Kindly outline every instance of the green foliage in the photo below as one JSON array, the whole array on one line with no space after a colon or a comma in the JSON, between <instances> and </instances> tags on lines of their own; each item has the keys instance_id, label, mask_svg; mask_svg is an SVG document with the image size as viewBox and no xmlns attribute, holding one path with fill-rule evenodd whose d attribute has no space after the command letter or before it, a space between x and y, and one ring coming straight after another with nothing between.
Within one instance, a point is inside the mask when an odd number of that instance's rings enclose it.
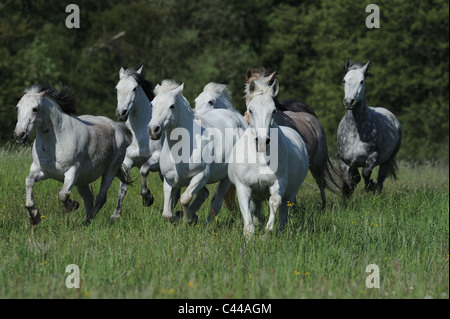
<instances>
[{"instance_id":1,"label":"green foliage","mask_svg":"<svg viewBox=\"0 0 450 319\"><path fill-rule=\"evenodd\" d=\"M0 109L0 143L11 141L16 118L14 107L26 86L40 82L50 82L57 85L71 85L79 94L78 112L115 117L116 96L114 92L120 66L129 67L144 64L147 78L155 84L169 78L185 84L185 95L191 103L206 83L212 81L227 84L233 96L233 105L242 112L246 109L242 99L246 69L262 65L278 71L281 99L298 99L310 105L318 115L326 131L331 156L336 155L336 133L338 124L345 111L342 105L343 89L341 84L342 64L346 58L363 62L370 60L373 76L367 83L368 105L386 107L395 113L404 127L403 143L398 157L417 159L438 158L448 161L449 104L448 45L449 5L445 0L414 2L401 0L379 1L380 15L380 29L369 29L365 27L366 7L371 1L356 2L348 0L332 1L287 1L275 0L253 1L189 0L79 1L81 29L66 29L65 24L66 15L64 2L31 1L19 0L2 2L0 6Z\"/></svg>"}]
</instances>

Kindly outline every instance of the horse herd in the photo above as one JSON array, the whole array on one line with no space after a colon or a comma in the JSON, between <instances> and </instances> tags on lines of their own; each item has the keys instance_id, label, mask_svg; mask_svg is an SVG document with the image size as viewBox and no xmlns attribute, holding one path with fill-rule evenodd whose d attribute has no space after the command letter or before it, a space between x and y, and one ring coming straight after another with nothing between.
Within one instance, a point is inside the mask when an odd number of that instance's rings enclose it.
<instances>
[{"instance_id":1,"label":"horse herd","mask_svg":"<svg viewBox=\"0 0 450 319\"><path fill-rule=\"evenodd\" d=\"M88 225L105 203L108 190L115 176L120 180L117 203L111 219L121 218L123 201L131 182L129 174L133 167L140 168L142 202L145 207L153 204L153 195L146 185L149 172L158 172L162 180L164 195L163 217L173 222L197 223L196 213L209 196L207 184L217 183L210 205L208 221L212 220L219 212L224 201L229 208L237 197L244 222L244 235L251 236L255 230L255 226L264 224L261 202L268 199L270 213L265 229L272 232L276 213L279 213L279 229L283 229L300 186L310 169L320 191L323 210L326 206L325 188L349 198L361 178L357 168L361 167L366 191L381 192L384 180L390 172L395 177L396 166L394 158L400 147L402 133L400 124L392 113L381 107L374 108L366 106L365 79L370 76L368 64L353 63L348 58L344 65L344 105L347 110L339 125L337 137L339 169L334 167L328 153L325 131L314 111L307 104L294 100L278 101L279 84L274 72L270 73L261 67L247 70L245 86L245 102L248 109L243 116L232 106L226 85L210 82L195 100L194 109L183 95L184 85L167 79L155 87L143 77L143 66L128 69L120 68L117 86L117 122L102 116L75 116L75 102L73 90L65 87L58 91L50 85L34 85L26 89L17 106L18 118L14 133L17 142L24 143L35 128L36 134L32 152L33 161L26 182L26 206L31 223L35 225L41 221L41 216L33 201L33 187L36 182L50 178L64 183L58 195L68 212L79 208L79 203L70 199L71 190L75 185L84 202L86 214L83 223ZM95 198L90 184L101 177L100 191ZM378 177L375 182L370 179L372 171L376 166L380 166ZM172 212L179 200L183 211Z\"/></svg>"}]
</instances>

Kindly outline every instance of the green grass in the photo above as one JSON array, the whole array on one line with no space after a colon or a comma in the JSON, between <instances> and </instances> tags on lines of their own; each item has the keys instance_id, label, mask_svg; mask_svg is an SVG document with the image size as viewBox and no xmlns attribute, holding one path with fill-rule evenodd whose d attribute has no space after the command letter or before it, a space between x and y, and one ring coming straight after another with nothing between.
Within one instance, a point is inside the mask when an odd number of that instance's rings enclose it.
<instances>
[{"instance_id":1,"label":"green grass","mask_svg":"<svg viewBox=\"0 0 450 319\"><path fill-rule=\"evenodd\" d=\"M80 226L84 216L84 206L74 213L65 213L57 195L62 184L51 180L36 183L34 192L36 204L44 218L38 226L31 227L24 205L25 193L24 180L32 163L29 149L0 149L0 298L303 298L449 298L449 185L448 168L430 163L418 165L400 163L399 181L387 180L383 194L375 196L365 193L360 185L348 203L328 192L329 208L323 212L319 210L320 198L310 174L299 192L296 209L290 217L286 231L271 234L259 229L250 241L243 239L241 212L223 209L212 225L205 224L209 204L205 203L199 214L199 223L195 226L171 225L161 217L163 197L161 183L156 174L150 175L149 185L155 196L155 203L151 208L142 207L138 183L130 188L124 202L122 220L112 223L108 220L115 207L118 185L117 179L109 191L108 201L89 227ZM66 276L65 269L71 263L80 267L81 289L68 289L65 284ZM380 288L367 289L365 268L370 264L377 264L380 270ZM71 198L82 201L75 189ZM137 178L138 172L135 168L132 177ZM97 193L99 186L98 182L93 185ZM268 208L265 203L264 210L266 217Z\"/></svg>"}]
</instances>

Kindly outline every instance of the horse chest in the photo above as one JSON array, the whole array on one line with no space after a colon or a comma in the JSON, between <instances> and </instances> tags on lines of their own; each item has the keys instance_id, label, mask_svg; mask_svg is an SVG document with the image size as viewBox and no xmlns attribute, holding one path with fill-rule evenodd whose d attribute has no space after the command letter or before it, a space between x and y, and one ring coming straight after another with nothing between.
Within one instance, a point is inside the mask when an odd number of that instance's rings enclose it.
<instances>
[{"instance_id":1,"label":"horse chest","mask_svg":"<svg viewBox=\"0 0 450 319\"><path fill-rule=\"evenodd\" d=\"M351 122L350 123L343 121L339 127L338 132L338 154L341 160L342 160L348 164L353 164L362 165L368 156L373 152L376 147L376 131L374 127L368 123L365 125L358 126Z\"/></svg>"}]
</instances>

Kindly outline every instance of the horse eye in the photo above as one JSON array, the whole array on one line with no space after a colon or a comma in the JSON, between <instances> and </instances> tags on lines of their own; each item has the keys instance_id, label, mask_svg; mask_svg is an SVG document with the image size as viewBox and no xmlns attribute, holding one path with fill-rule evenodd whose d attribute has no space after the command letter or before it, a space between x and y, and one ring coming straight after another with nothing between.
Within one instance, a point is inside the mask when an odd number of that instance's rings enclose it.
<instances>
[{"instance_id":1,"label":"horse eye","mask_svg":"<svg viewBox=\"0 0 450 319\"><path fill-rule=\"evenodd\" d=\"M252 112L253 111L249 110L249 113L252 114Z\"/></svg>"},{"instance_id":2,"label":"horse eye","mask_svg":"<svg viewBox=\"0 0 450 319\"><path fill-rule=\"evenodd\" d=\"M172 104L170 107L170 109L173 109L175 105L176 104Z\"/></svg>"},{"instance_id":3,"label":"horse eye","mask_svg":"<svg viewBox=\"0 0 450 319\"><path fill-rule=\"evenodd\" d=\"M362 84L364 83L364 80L363 80L359 83Z\"/></svg>"},{"instance_id":4,"label":"horse eye","mask_svg":"<svg viewBox=\"0 0 450 319\"><path fill-rule=\"evenodd\" d=\"M273 114L277 111L275 110L277 109L273 110L272 114Z\"/></svg>"},{"instance_id":5,"label":"horse eye","mask_svg":"<svg viewBox=\"0 0 450 319\"><path fill-rule=\"evenodd\" d=\"M32 110L33 113L37 113L39 109L38 107L34 107Z\"/></svg>"},{"instance_id":6,"label":"horse eye","mask_svg":"<svg viewBox=\"0 0 450 319\"><path fill-rule=\"evenodd\" d=\"M135 91L137 90L137 87L136 87L132 90Z\"/></svg>"},{"instance_id":7,"label":"horse eye","mask_svg":"<svg viewBox=\"0 0 450 319\"><path fill-rule=\"evenodd\" d=\"M214 103L211 99L208 103L211 105L215 104Z\"/></svg>"}]
</instances>

